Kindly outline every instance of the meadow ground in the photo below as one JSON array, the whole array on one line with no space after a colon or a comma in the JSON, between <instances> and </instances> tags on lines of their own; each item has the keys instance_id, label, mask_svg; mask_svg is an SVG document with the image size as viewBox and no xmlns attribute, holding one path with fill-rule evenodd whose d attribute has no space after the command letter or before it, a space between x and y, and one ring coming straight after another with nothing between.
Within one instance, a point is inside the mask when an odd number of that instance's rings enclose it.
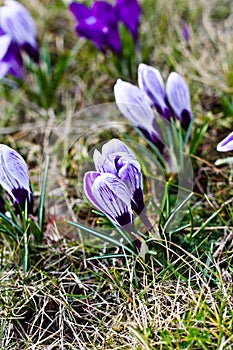
<instances>
[{"instance_id":1,"label":"meadow ground","mask_svg":"<svg viewBox=\"0 0 233 350\"><path fill-rule=\"evenodd\" d=\"M232 224L233 215L232 164L231 153L223 154L216 151L217 143L232 131L233 103L233 3L229 0L170 0L141 0L142 14L140 32L142 54L125 69L117 64L116 58L109 51L105 56L88 41L78 39L74 32L75 22L68 9L68 4L59 0L35 0L23 2L35 18L42 55L42 75L35 75L29 62L24 85L20 88L8 78L1 84L0 129L1 142L17 150L27 162L35 197L34 212L30 222L39 220L42 237L36 238L37 230L32 223L23 227L23 235L1 217L0 225L8 228L0 231L0 349L47 349L98 349L102 350L113 349L191 349L233 349L233 242ZM163 229L172 213L174 191L170 191L168 178L159 225L162 233L162 240L147 240L143 251L136 255L131 245L109 245L92 233L104 226L116 231L102 215L94 210L83 196L82 181L84 171L90 167L89 150L113 137L129 136L145 147L145 142L114 107L113 87L118 77L137 84L137 66L141 61L159 68L165 80L171 70L180 73L189 84L196 133L191 144L201 140L197 150L190 156L194 176L188 202L177 226L168 235ZM185 22L189 25L190 37L187 43L182 34L182 27ZM71 225L68 220L80 222L79 227ZM148 190L150 196L156 193L156 187ZM41 205L45 203L45 216L41 214ZM30 241L25 243L25 234ZM47 177L47 188L43 181Z\"/></svg>"}]
</instances>

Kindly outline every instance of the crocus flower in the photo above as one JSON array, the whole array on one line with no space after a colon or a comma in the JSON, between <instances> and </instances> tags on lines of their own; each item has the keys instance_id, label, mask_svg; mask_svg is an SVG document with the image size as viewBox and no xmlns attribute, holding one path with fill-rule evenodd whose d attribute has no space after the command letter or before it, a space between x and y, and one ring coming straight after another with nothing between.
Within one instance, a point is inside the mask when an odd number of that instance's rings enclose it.
<instances>
[{"instance_id":1,"label":"crocus flower","mask_svg":"<svg viewBox=\"0 0 233 350\"><path fill-rule=\"evenodd\" d=\"M75 29L77 34L90 40L104 53L109 49L119 55L122 53L121 41L118 28L120 22L122 22L128 29L136 43L138 43L138 38L139 36L138 31L140 20L141 9L137 0L117 0L114 6L105 1L95 1L92 7L90 8L83 4L74 1L68 6L71 12L77 20L78 22Z\"/></svg>"},{"instance_id":2,"label":"crocus flower","mask_svg":"<svg viewBox=\"0 0 233 350\"><path fill-rule=\"evenodd\" d=\"M137 0L116 0L116 2L115 9L116 9L119 20L123 22L130 32L135 42L137 42L139 37L138 29L139 27L140 22L141 8Z\"/></svg>"},{"instance_id":3,"label":"crocus flower","mask_svg":"<svg viewBox=\"0 0 233 350\"><path fill-rule=\"evenodd\" d=\"M78 23L75 29L76 29L77 34L90 40L96 45L98 49L105 53L107 48L109 48L117 54L121 54L121 43L119 34L118 29L118 19L116 11L112 5L104 1L96 1L90 10L86 5L76 2L72 2L69 7L71 12L78 21Z\"/></svg>"},{"instance_id":4,"label":"crocus flower","mask_svg":"<svg viewBox=\"0 0 233 350\"><path fill-rule=\"evenodd\" d=\"M175 72L172 72L169 76L166 83L166 89L161 75L159 71L152 67L145 64L140 64L138 68L138 75L139 87L150 97L153 102L155 107L160 115L162 115L165 119L169 120L174 114L180 120L182 125L185 130L190 123L192 116L190 95L189 88L186 82L182 76Z\"/></svg>"},{"instance_id":5,"label":"crocus flower","mask_svg":"<svg viewBox=\"0 0 233 350\"><path fill-rule=\"evenodd\" d=\"M118 107L124 116L131 122L139 128L146 138L155 144L158 148L162 150L163 146L159 129L154 116L154 113L151 107L152 103L150 99L143 90L132 84L118 79L114 87L115 100Z\"/></svg>"},{"instance_id":6,"label":"crocus flower","mask_svg":"<svg viewBox=\"0 0 233 350\"><path fill-rule=\"evenodd\" d=\"M217 146L217 151L223 152L232 151L233 151L233 132L231 132L228 136L223 139Z\"/></svg>"},{"instance_id":7,"label":"crocus flower","mask_svg":"<svg viewBox=\"0 0 233 350\"><path fill-rule=\"evenodd\" d=\"M22 51L25 51L35 62L39 62L39 51L36 36L36 30L34 22L28 10L21 4L17 1L13 0L6 0L5 5L0 7L0 45L1 49L0 56L0 79L4 77L7 74L11 74L18 78L22 78L23 74L23 68Z\"/></svg>"},{"instance_id":8,"label":"crocus flower","mask_svg":"<svg viewBox=\"0 0 233 350\"><path fill-rule=\"evenodd\" d=\"M30 181L29 177L28 168L26 163L20 154L13 149L4 144L0 144L0 184L5 191L9 194L12 200L15 207L19 207L24 208L26 199L28 201L29 209L31 208L33 201L33 196L30 185Z\"/></svg>"},{"instance_id":9,"label":"crocus flower","mask_svg":"<svg viewBox=\"0 0 233 350\"><path fill-rule=\"evenodd\" d=\"M167 101L163 79L158 69L145 64L141 63L138 68L138 84L141 90L143 90L150 98L153 102L159 114L163 116L163 117L168 120L172 117L172 112L167 102Z\"/></svg>"},{"instance_id":10,"label":"crocus flower","mask_svg":"<svg viewBox=\"0 0 233 350\"><path fill-rule=\"evenodd\" d=\"M93 158L96 169L96 171L90 171L85 174L84 181L84 188L87 198L98 208L109 217L112 221L121 226L129 225L132 224L134 217L133 210L138 214L140 214L144 208L143 195L143 189L141 169L140 165L136 158L129 148L121 141L116 139L112 139L102 147L102 154L96 149L94 153Z\"/></svg>"},{"instance_id":11,"label":"crocus flower","mask_svg":"<svg viewBox=\"0 0 233 350\"><path fill-rule=\"evenodd\" d=\"M15 0L5 0L5 5L0 8L0 28L2 32L11 36L13 42L17 44L19 48L25 50L28 55L32 57L37 62L39 57L39 53L38 46L36 36L37 36L35 24L28 10L21 4Z\"/></svg>"}]
</instances>

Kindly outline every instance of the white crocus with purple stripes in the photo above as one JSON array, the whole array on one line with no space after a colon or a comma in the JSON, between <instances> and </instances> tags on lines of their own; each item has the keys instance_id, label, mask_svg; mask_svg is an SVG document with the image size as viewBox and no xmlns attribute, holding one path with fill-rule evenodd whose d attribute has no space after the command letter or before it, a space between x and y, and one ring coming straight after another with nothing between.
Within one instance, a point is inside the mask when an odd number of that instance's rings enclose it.
<instances>
[{"instance_id":1,"label":"white crocus with purple stripes","mask_svg":"<svg viewBox=\"0 0 233 350\"><path fill-rule=\"evenodd\" d=\"M30 45L32 47L37 50L37 44L36 35L37 37L36 27L33 19L31 15L27 9L23 5L17 1L13 0L6 0L4 6L0 7L0 27L3 32L7 34L11 35L12 38L18 45L22 47L26 44Z\"/></svg>"},{"instance_id":2,"label":"white crocus with purple stripes","mask_svg":"<svg viewBox=\"0 0 233 350\"><path fill-rule=\"evenodd\" d=\"M149 140L157 145L161 145L161 137L160 132L155 120L154 113L151 107L153 103L152 101L143 90L132 84L118 79L114 87L114 91L115 99L117 105L119 109L126 118L140 129L141 131Z\"/></svg>"},{"instance_id":3,"label":"white crocus with purple stripes","mask_svg":"<svg viewBox=\"0 0 233 350\"><path fill-rule=\"evenodd\" d=\"M28 169L27 165L22 156L17 152L15 150L4 144L0 144L0 184L4 190L8 192L14 204L15 205L19 204L23 208L25 204L25 200L27 199L30 205L33 200L33 195L31 190Z\"/></svg>"},{"instance_id":4,"label":"white crocus with purple stripes","mask_svg":"<svg viewBox=\"0 0 233 350\"><path fill-rule=\"evenodd\" d=\"M97 171L91 171L86 173L84 179L84 188L87 198L113 221L119 225L124 226L132 223L134 216L133 212L140 214L144 208L143 195L143 189L141 169L140 165L133 153L123 142L117 139L113 139L102 146L102 153L97 150L94 151L93 159Z\"/></svg>"}]
</instances>

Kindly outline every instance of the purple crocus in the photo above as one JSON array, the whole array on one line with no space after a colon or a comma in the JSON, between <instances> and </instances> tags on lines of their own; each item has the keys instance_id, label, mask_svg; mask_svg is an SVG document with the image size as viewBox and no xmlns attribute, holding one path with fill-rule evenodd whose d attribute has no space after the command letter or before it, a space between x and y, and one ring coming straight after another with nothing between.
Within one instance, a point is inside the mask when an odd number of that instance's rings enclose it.
<instances>
[{"instance_id":1,"label":"purple crocus","mask_svg":"<svg viewBox=\"0 0 233 350\"><path fill-rule=\"evenodd\" d=\"M233 151L233 132L231 132L228 136L223 139L217 146L217 151L222 152L224 152Z\"/></svg>"},{"instance_id":2,"label":"purple crocus","mask_svg":"<svg viewBox=\"0 0 233 350\"><path fill-rule=\"evenodd\" d=\"M130 32L135 42L137 43L139 38L139 34L138 32L140 21L141 12L141 8L137 0L116 0L116 2L115 9L116 9L119 20L123 22Z\"/></svg>"},{"instance_id":3,"label":"purple crocus","mask_svg":"<svg viewBox=\"0 0 233 350\"><path fill-rule=\"evenodd\" d=\"M86 5L76 2L72 2L69 7L71 12L78 21L75 29L76 29L77 34L90 40L96 45L98 49L105 53L108 47L117 54L121 54L121 43L119 34L118 29L118 19L116 11L112 5L104 1L96 1L90 10Z\"/></svg>"},{"instance_id":4,"label":"purple crocus","mask_svg":"<svg viewBox=\"0 0 233 350\"><path fill-rule=\"evenodd\" d=\"M164 147L160 133L159 128L156 122L152 108L151 109L152 102L143 90L132 84L118 79L114 87L114 91L115 99L117 105L119 109L126 118L135 125L137 126L139 130L143 133L145 137L155 144L161 151Z\"/></svg>"},{"instance_id":5,"label":"purple crocus","mask_svg":"<svg viewBox=\"0 0 233 350\"><path fill-rule=\"evenodd\" d=\"M141 168L139 163L134 155L128 147L121 141L116 139L112 139L102 147L102 154L96 149L94 153L93 158L96 169L96 171L90 171L86 173L83 182L86 195L90 202L98 208L115 223L121 226L131 225L134 219L134 210L138 215L144 210L143 193L143 189Z\"/></svg>"},{"instance_id":6,"label":"purple crocus","mask_svg":"<svg viewBox=\"0 0 233 350\"><path fill-rule=\"evenodd\" d=\"M138 31L140 20L141 9L137 0L117 0L114 6L105 1L95 1L90 9L85 5L75 1L68 6L70 10L78 22L75 29L77 34L90 40L94 43L96 47L105 53L108 48L118 55L121 55L122 49L121 41L118 28L121 21L128 29L136 43L138 43L139 34Z\"/></svg>"},{"instance_id":7,"label":"purple crocus","mask_svg":"<svg viewBox=\"0 0 233 350\"><path fill-rule=\"evenodd\" d=\"M19 207L23 209L25 206L25 201L28 200L29 209L33 208L32 207L33 201L33 194L30 186L30 182L27 164L26 163L20 154L13 149L4 144L0 144L0 184L5 191L9 194L15 207L17 208Z\"/></svg>"},{"instance_id":8,"label":"purple crocus","mask_svg":"<svg viewBox=\"0 0 233 350\"><path fill-rule=\"evenodd\" d=\"M0 45L1 49L0 56L0 79L4 77L7 74L11 74L18 78L22 78L23 72L23 62L21 52L25 51L35 62L39 62L39 51L36 36L36 30L34 22L28 10L21 4L17 1L13 0L6 0L5 5L0 7Z\"/></svg>"}]
</instances>

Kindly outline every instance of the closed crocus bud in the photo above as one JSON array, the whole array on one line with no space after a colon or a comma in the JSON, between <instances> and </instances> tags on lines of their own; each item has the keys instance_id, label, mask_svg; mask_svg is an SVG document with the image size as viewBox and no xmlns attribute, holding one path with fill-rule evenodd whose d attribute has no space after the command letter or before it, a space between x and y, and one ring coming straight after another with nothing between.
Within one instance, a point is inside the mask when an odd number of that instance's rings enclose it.
<instances>
[{"instance_id":1,"label":"closed crocus bud","mask_svg":"<svg viewBox=\"0 0 233 350\"><path fill-rule=\"evenodd\" d=\"M172 72L169 76L167 80L166 87L166 92L169 103L177 117L181 122L182 125L184 129L187 129L190 123L192 116L191 106L190 93L189 88L186 82L182 76L175 72Z\"/></svg>"},{"instance_id":2,"label":"closed crocus bud","mask_svg":"<svg viewBox=\"0 0 233 350\"><path fill-rule=\"evenodd\" d=\"M129 190L130 194L132 209L139 215L144 208L143 195L143 188L141 168L139 163L134 155L130 149L121 141L117 139L113 139L102 146L102 154L96 149L94 153L93 158L97 171L107 173L111 173L119 178L126 186Z\"/></svg>"},{"instance_id":3,"label":"closed crocus bud","mask_svg":"<svg viewBox=\"0 0 233 350\"><path fill-rule=\"evenodd\" d=\"M217 151L222 152L224 152L233 151L233 132L231 132L228 136L221 141L217 146Z\"/></svg>"},{"instance_id":4,"label":"closed crocus bud","mask_svg":"<svg viewBox=\"0 0 233 350\"><path fill-rule=\"evenodd\" d=\"M152 102L146 94L140 89L136 86L130 83L122 81L121 79L118 79L114 87L114 91L115 99L117 105L119 109L126 118L135 125L143 132L144 136L148 138L152 142L157 145L157 144L161 144L161 138L158 126L156 124L153 111L152 112L151 106Z\"/></svg>"},{"instance_id":5,"label":"closed crocus bud","mask_svg":"<svg viewBox=\"0 0 233 350\"><path fill-rule=\"evenodd\" d=\"M0 49L1 47L0 56L0 79L1 79L7 74L11 74L15 76L16 78L20 79L22 78L23 64L22 58L19 50L18 45L13 42L12 41L10 36L6 34L2 35L0 35Z\"/></svg>"},{"instance_id":6,"label":"closed crocus bud","mask_svg":"<svg viewBox=\"0 0 233 350\"><path fill-rule=\"evenodd\" d=\"M139 31L140 18L141 12L141 8L137 0L117 0L116 3L115 7L118 15L119 20L123 22L130 32L135 42L137 42L139 37L138 31Z\"/></svg>"},{"instance_id":7,"label":"closed crocus bud","mask_svg":"<svg viewBox=\"0 0 233 350\"><path fill-rule=\"evenodd\" d=\"M84 186L85 193L87 197L91 203L105 214L109 219L115 223L120 226L124 226L131 225L134 218L131 206L131 194L125 183L116 176L111 173L104 173L96 172L92 171L85 174L83 182Z\"/></svg>"},{"instance_id":8,"label":"closed crocus bud","mask_svg":"<svg viewBox=\"0 0 233 350\"><path fill-rule=\"evenodd\" d=\"M39 53L36 36L37 36L35 23L28 10L21 4L17 1L13 0L5 0L5 6L0 7L0 27L2 31L12 37L12 41L19 45L19 47L25 50L29 56L37 62L39 58Z\"/></svg>"},{"instance_id":9,"label":"closed crocus bud","mask_svg":"<svg viewBox=\"0 0 233 350\"><path fill-rule=\"evenodd\" d=\"M84 179L84 186L85 192L88 198L92 203L109 217L113 221L119 225L124 226L132 224L134 218L133 211L140 215L144 208L143 195L143 188L141 168L139 163L130 149L121 141L117 139L113 139L102 146L102 153L96 150L95 151L93 157L95 165L97 171L91 171L86 173Z\"/></svg>"},{"instance_id":10,"label":"closed crocus bud","mask_svg":"<svg viewBox=\"0 0 233 350\"><path fill-rule=\"evenodd\" d=\"M30 186L30 182L27 164L26 163L20 154L11 148L3 144L0 144L0 184L5 191L7 191L11 198L15 207L24 209L26 200L28 201L29 209L33 208L32 207L33 201L33 195Z\"/></svg>"},{"instance_id":11,"label":"closed crocus bud","mask_svg":"<svg viewBox=\"0 0 233 350\"><path fill-rule=\"evenodd\" d=\"M139 86L150 98L153 102L159 114L168 120L169 120L172 115L172 112L166 101L166 96L164 84L162 77L158 69L145 64L141 63L138 68L138 82Z\"/></svg>"}]
</instances>

